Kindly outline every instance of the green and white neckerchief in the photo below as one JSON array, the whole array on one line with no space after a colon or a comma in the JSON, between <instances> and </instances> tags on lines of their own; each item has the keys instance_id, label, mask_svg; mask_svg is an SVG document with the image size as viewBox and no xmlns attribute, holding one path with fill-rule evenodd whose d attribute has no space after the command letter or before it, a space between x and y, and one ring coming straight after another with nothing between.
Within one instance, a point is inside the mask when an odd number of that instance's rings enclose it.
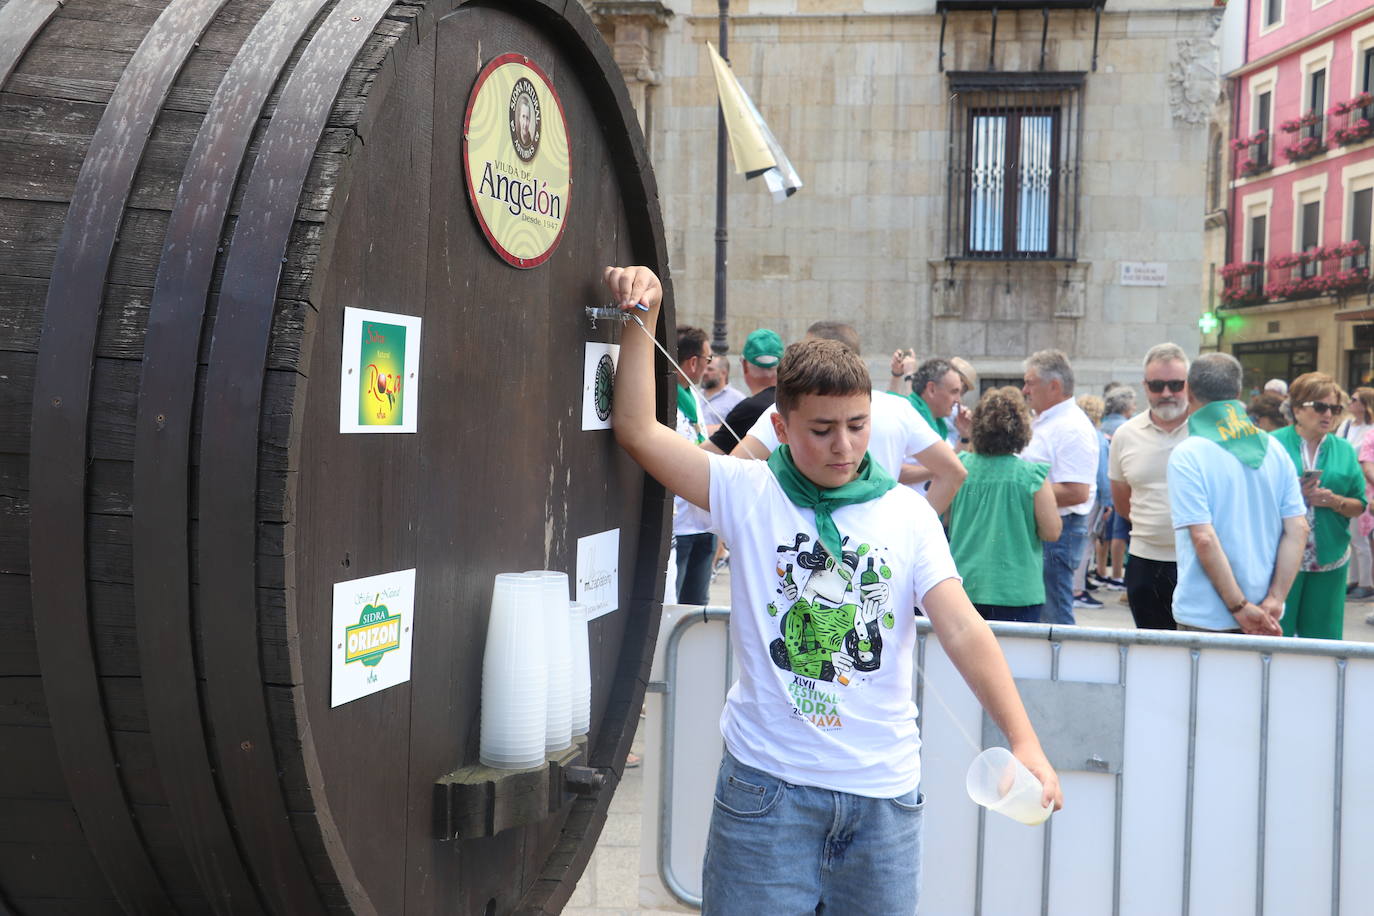
<instances>
[{"instance_id":1,"label":"green and white neckerchief","mask_svg":"<svg viewBox=\"0 0 1374 916\"><path fill-rule=\"evenodd\" d=\"M689 421L694 431L698 445L705 440L701 430L697 401L694 394L689 388L679 385L677 389L677 403L678 409Z\"/></svg>"},{"instance_id":2,"label":"green and white neckerchief","mask_svg":"<svg viewBox=\"0 0 1374 916\"><path fill-rule=\"evenodd\" d=\"M838 561L842 556L841 538L832 517L834 511L844 506L877 499L897 484L887 471L866 453L860 464L855 478L842 486L834 488L822 488L803 475L797 468L791 455L790 445L782 444L769 456L768 465L787 497L797 506L812 509L815 514L818 538L827 551Z\"/></svg>"},{"instance_id":3,"label":"green and white neckerchief","mask_svg":"<svg viewBox=\"0 0 1374 916\"><path fill-rule=\"evenodd\" d=\"M1257 470L1263 462L1268 449L1268 435L1253 424L1248 418L1245 405L1238 400L1227 400L1210 402L1192 413L1188 419L1188 434L1202 437L1219 445L1247 466Z\"/></svg>"}]
</instances>

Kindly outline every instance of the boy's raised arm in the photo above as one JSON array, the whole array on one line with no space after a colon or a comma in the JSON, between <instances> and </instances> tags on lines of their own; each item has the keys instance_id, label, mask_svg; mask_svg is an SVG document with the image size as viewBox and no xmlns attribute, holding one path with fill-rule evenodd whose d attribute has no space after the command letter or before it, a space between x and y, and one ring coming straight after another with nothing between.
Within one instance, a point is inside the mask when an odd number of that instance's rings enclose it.
<instances>
[{"instance_id":1,"label":"boy's raised arm","mask_svg":"<svg viewBox=\"0 0 1374 916\"><path fill-rule=\"evenodd\" d=\"M628 322L623 333L614 389L612 423L617 442L650 474L669 490L702 508L709 510L709 460L707 453L658 421L655 415L655 380L653 372L653 345L649 337ZM657 326L663 290L656 275L647 267L606 267L603 277L616 305L640 317L651 333ZM647 313L633 309L638 302L648 307Z\"/></svg>"}]
</instances>

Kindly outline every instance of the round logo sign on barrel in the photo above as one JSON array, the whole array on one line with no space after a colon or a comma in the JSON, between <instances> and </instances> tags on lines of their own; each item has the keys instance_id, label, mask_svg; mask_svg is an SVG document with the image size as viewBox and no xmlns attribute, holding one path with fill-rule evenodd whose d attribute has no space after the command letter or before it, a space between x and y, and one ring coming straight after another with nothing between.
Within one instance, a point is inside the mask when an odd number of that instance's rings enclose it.
<instances>
[{"instance_id":1,"label":"round logo sign on barrel","mask_svg":"<svg viewBox=\"0 0 1374 916\"><path fill-rule=\"evenodd\" d=\"M544 263L560 243L566 224L571 186L571 169L568 130L561 102L543 69L523 55L508 52L492 60L479 74L469 100L464 123L464 154L468 195L481 229L496 252L508 263L519 268L532 268Z\"/></svg>"}]
</instances>

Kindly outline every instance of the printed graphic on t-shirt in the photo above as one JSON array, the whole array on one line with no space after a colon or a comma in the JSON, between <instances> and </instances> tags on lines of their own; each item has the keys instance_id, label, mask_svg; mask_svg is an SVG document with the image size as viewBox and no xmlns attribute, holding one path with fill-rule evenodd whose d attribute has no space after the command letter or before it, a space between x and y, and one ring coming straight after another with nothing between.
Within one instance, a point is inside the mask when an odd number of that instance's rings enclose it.
<instances>
[{"instance_id":1,"label":"printed graphic on t-shirt","mask_svg":"<svg viewBox=\"0 0 1374 916\"><path fill-rule=\"evenodd\" d=\"M891 630L895 623L890 600L891 569L874 544L862 543L854 550L845 549L850 539L842 542L839 562L818 542L805 533L797 533L793 545L778 545L776 570L778 581L775 600L767 608L769 615L778 620L778 635L769 646L774 665L793 674L789 689L793 702L792 714L826 730L843 728L841 692L859 686L882 666L883 630Z\"/></svg>"}]
</instances>

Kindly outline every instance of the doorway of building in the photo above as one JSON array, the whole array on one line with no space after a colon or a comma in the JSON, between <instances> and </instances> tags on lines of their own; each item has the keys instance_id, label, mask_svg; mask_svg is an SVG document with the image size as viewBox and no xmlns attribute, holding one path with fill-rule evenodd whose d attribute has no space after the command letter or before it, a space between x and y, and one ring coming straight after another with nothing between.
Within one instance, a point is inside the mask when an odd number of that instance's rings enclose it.
<instances>
[{"instance_id":1,"label":"doorway of building","mask_svg":"<svg viewBox=\"0 0 1374 916\"><path fill-rule=\"evenodd\" d=\"M1317 362L1318 337L1313 336L1249 343L1239 343L1233 346L1233 354L1241 363L1243 370L1242 396L1247 398L1261 392L1266 381L1277 377L1291 383L1298 375L1315 370Z\"/></svg>"},{"instance_id":2,"label":"doorway of building","mask_svg":"<svg viewBox=\"0 0 1374 916\"><path fill-rule=\"evenodd\" d=\"M1361 324L1353 326L1354 349L1347 350L1347 390L1352 392L1359 387L1374 387L1374 324Z\"/></svg>"}]
</instances>

